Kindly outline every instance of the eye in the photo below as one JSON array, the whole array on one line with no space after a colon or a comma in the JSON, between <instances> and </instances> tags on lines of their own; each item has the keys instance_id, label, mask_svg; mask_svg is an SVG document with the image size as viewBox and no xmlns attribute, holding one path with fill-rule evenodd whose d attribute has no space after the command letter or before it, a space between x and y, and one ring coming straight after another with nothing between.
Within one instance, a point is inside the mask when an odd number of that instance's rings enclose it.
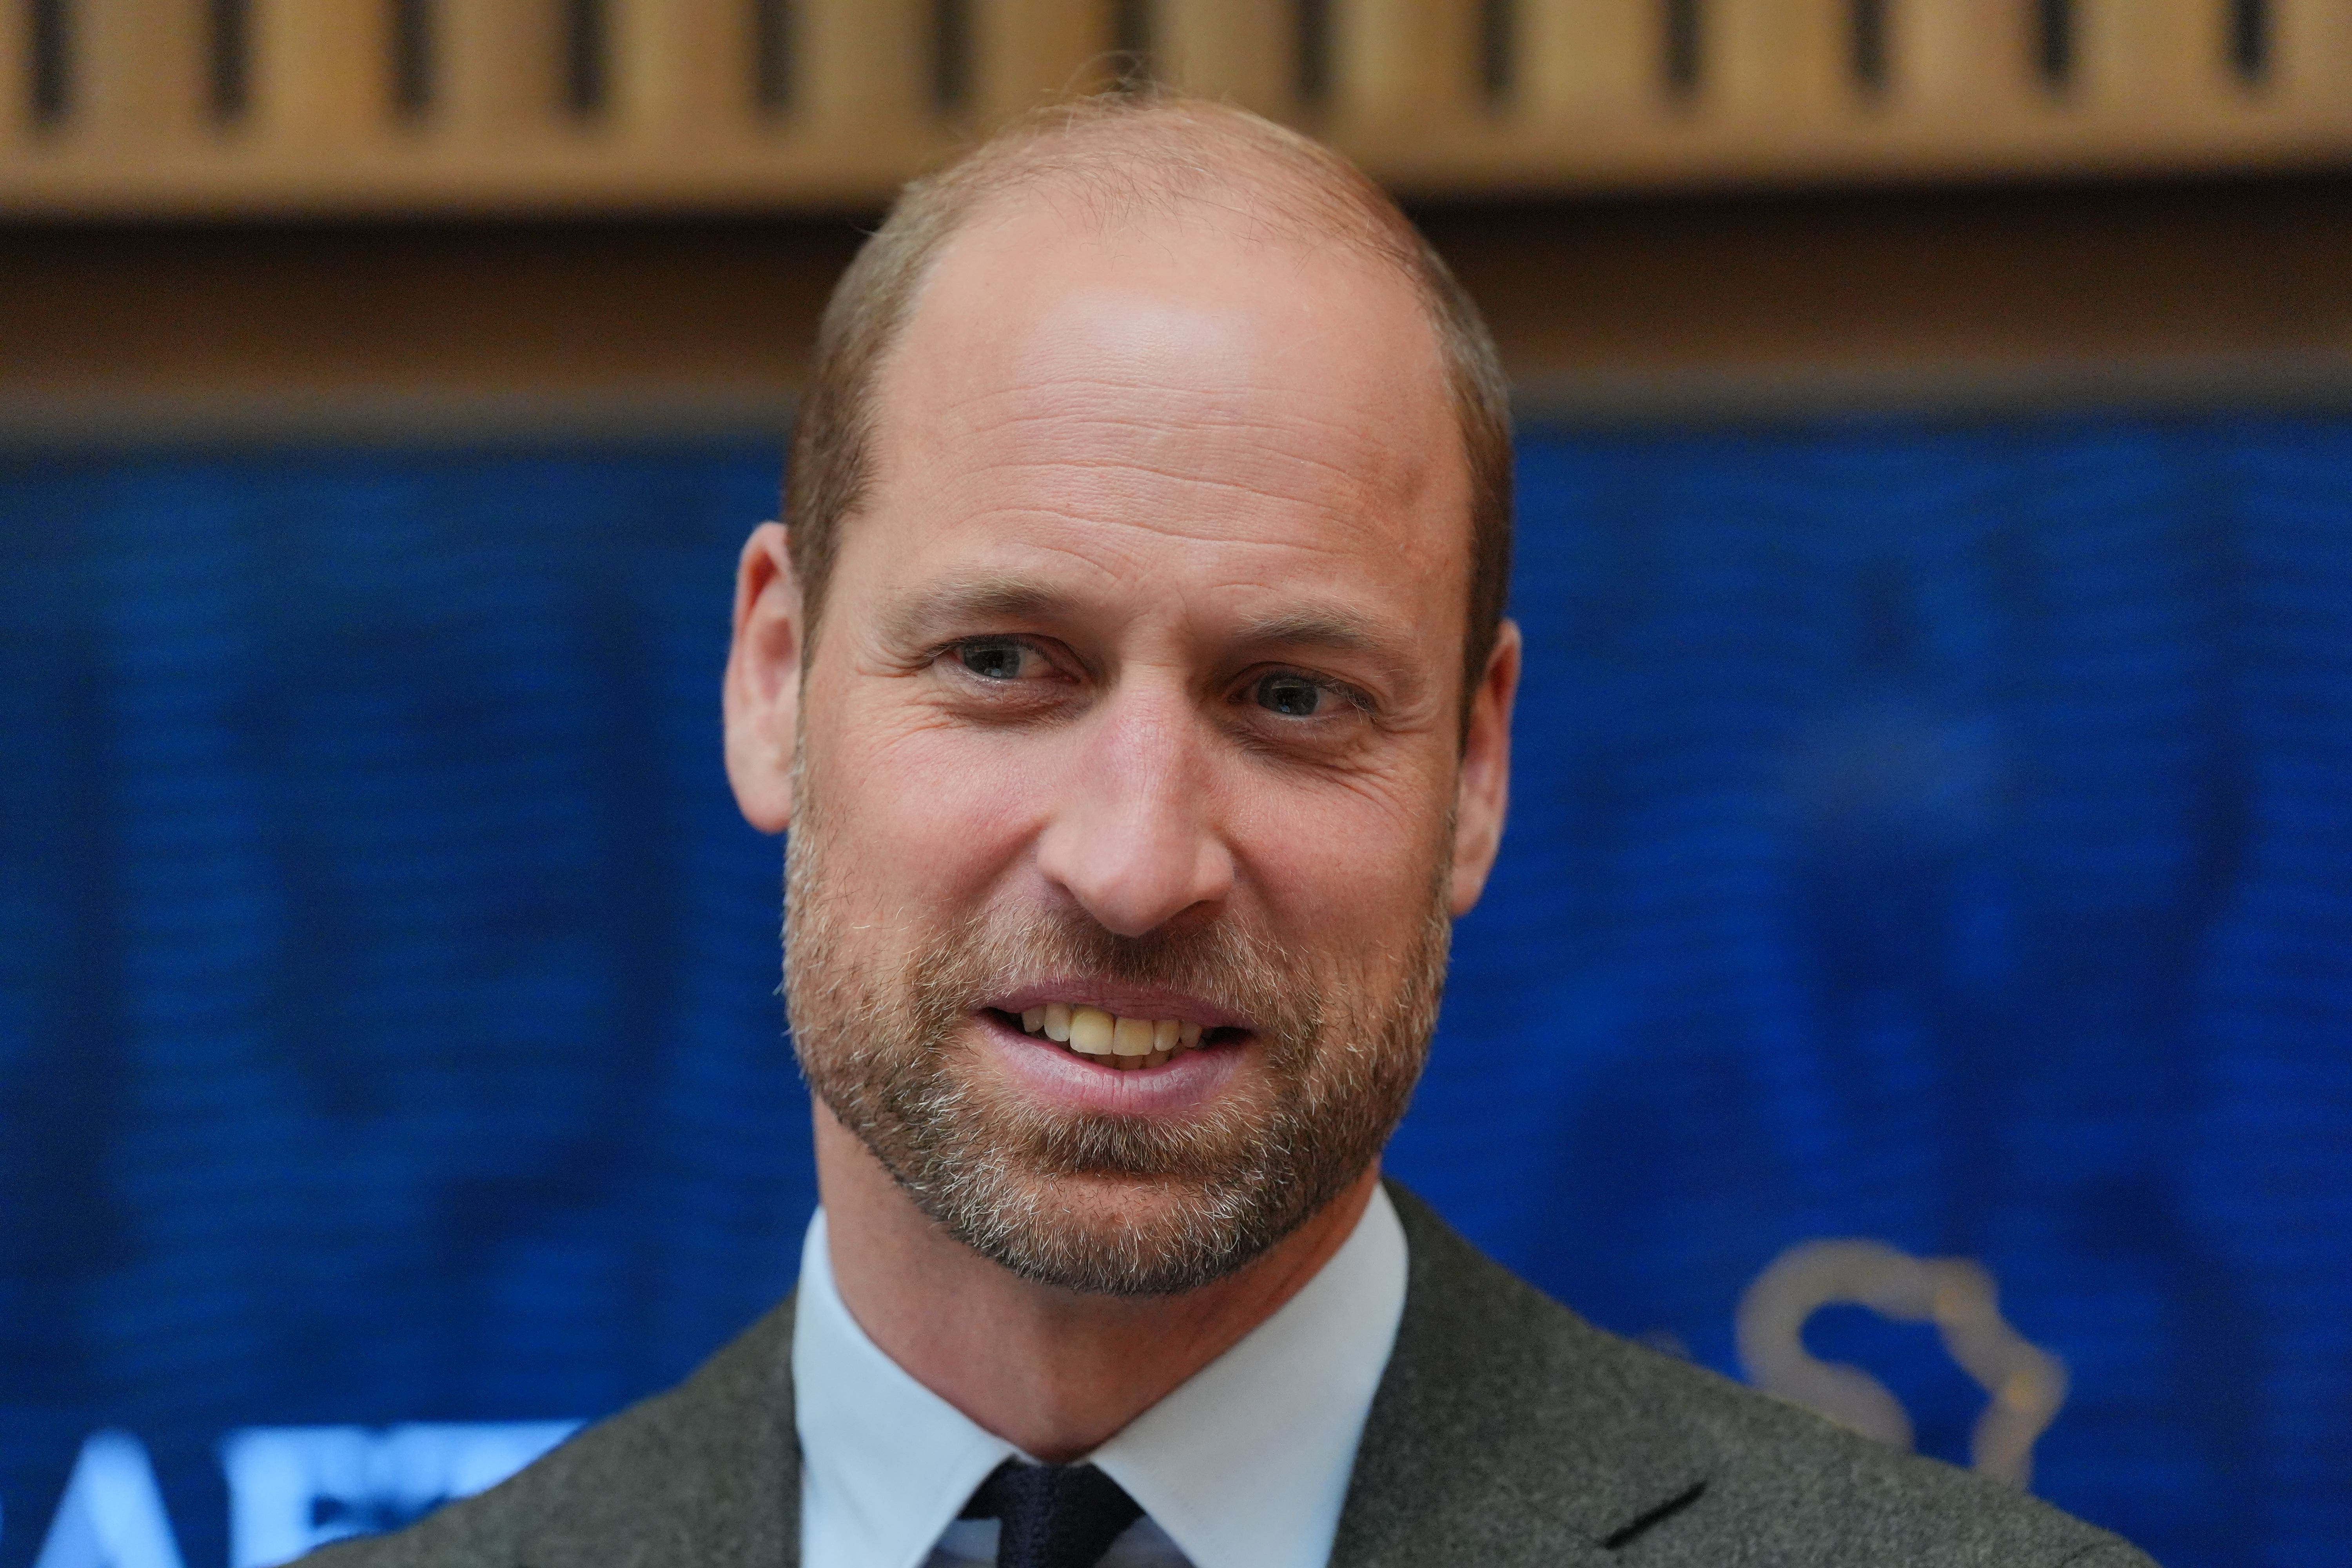
<instances>
[{"instance_id":1,"label":"eye","mask_svg":"<svg viewBox=\"0 0 2352 1568\"><path fill-rule=\"evenodd\" d=\"M1027 668L1034 651L1023 643L1008 638L975 639L958 645L953 652L962 667L974 675L990 681L1011 681L1018 679Z\"/></svg>"},{"instance_id":2,"label":"eye","mask_svg":"<svg viewBox=\"0 0 2352 1568\"><path fill-rule=\"evenodd\" d=\"M1303 718L1315 716L1327 706L1332 695L1325 687L1308 677L1294 673L1279 672L1264 676L1255 683L1252 692L1252 700L1268 710L1286 717Z\"/></svg>"}]
</instances>

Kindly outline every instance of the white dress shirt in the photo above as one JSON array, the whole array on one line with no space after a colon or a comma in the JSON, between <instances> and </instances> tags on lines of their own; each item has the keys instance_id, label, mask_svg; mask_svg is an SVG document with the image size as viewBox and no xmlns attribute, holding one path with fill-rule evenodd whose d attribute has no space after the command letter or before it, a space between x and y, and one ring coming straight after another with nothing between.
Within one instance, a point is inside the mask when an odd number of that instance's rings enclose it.
<instances>
[{"instance_id":1,"label":"white dress shirt","mask_svg":"<svg viewBox=\"0 0 2352 1568\"><path fill-rule=\"evenodd\" d=\"M1103 1560L1104 1568L1318 1568L1328 1561L1364 1421L1392 1347L1406 1293L1406 1237L1384 1190L1377 1190L1353 1233L1308 1283L1266 1321L1087 1457L1145 1510ZM1027 1458L923 1386L871 1342L843 1304L831 1274L824 1216L817 1214L805 1237L792 1350L797 1428L803 1455L802 1547L805 1568L957 1568L993 1563L997 1522L957 1518L973 1490L1006 1458Z\"/></svg>"}]
</instances>

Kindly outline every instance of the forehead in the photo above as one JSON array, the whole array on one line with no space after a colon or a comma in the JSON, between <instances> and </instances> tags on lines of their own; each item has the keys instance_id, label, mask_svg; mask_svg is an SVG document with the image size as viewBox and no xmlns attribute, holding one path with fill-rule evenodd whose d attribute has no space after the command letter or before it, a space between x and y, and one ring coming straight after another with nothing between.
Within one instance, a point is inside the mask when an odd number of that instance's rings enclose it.
<instances>
[{"instance_id":1,"label":"forehead","mask_svg":"<svg viewBox=\"0 0 2352 1568\"><path fill-rule=\"evenodd\" d=\"M1436 333L1412 287L1395 268L1349 247L1259 237L1244 216L1204 205L1105 221L1048 199L1027 199L974 222L945 247L879 379L872 518L916 554L1076 547L1116 553L1174 541L1259 561L1230 571L1417 576L1420 593L1466 581L1468 479Z\"/></svg>"}]
</instances>

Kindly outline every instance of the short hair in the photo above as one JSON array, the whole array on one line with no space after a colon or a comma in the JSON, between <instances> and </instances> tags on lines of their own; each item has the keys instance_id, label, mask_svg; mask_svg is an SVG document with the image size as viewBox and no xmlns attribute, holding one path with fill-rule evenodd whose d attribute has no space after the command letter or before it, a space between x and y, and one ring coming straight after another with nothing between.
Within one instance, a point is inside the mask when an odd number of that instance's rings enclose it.
<instances>
[{"instance_id":1,"label":"short hair","mask_svg":"<svg viewBox=\"0 0 2352 1568\"><path fill-rule=\"evenodd\" d=\"M789 548L814 638L844 526L863 502L870 483L879 374L945 245L985 206L1030 189L1076 192L1105 221L1135 210L1181 211L1190 198L1230 199L1243 169L1281 199L1248 201L1246 213L1268 237L1344 246L1402 276L1426 310L1438 342L1468 469L1470 569L1465 628L1464 715L1496 639L1507 594L1512 542L1513 481L1508 390L1492 339L1473 300L1391 197L1341 153L1238 107L1149 89L1111 91L1059 104L1015 121L944 170L909 183L837 283L819 327L814 372L792 433L784 497Z\"/></svg>"}]
</instances>

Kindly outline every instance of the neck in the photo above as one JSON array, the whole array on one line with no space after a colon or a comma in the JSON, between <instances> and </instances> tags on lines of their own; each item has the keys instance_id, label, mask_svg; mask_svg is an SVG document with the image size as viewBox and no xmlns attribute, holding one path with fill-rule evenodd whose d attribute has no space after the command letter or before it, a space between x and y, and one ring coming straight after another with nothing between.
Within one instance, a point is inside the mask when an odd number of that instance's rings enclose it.
<instances>
[{"instance_id":1,"label":"neck","mask_svg":"<svg viewBox=\"0 0 2352 1568\"><path fill-rule=\"evenodd\" d=\"M903 1369L980 1426L1041 1460L1067 1463L1095 1449L1271 1316L1313 1277L1352 1232L1378 1181L1375 1166L1276 1247L1230 1276L1179 1296L1128 1298L1087 1294L1023 1279L950 1236L919 1209L860 1142L819 1101L814 1113L818 1175L835 1284L845 1306L867 1336Z\"/></svg>"}]
</instances>

